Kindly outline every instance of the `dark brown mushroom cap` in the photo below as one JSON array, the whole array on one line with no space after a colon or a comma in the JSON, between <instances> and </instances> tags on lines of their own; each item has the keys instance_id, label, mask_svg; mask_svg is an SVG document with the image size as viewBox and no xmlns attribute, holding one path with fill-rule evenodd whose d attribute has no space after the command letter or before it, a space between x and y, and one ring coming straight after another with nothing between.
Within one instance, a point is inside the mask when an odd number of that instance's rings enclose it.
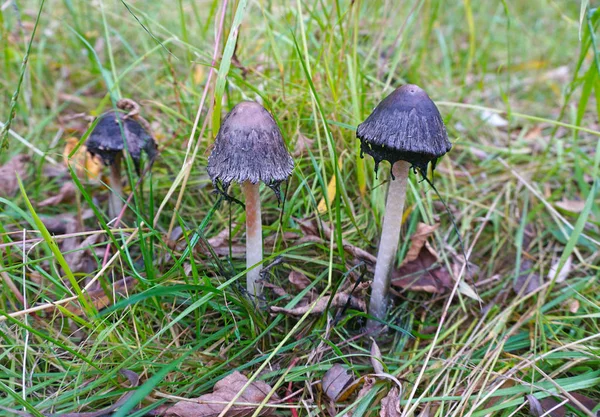
<instances>
[{"instance_id":1,"label":"dark brown mushroom cap","mask_svg":"<svg viewBox=\"0 0 600 417\"><path fill-rule=\"evenodd\" d=\"M215 140L214 147L208 159L208 174L217 188L220 184L224 192L232 182L242 183L246 181L253 183L261 181L270 186L277 192L278 185L289 177L294 167L294 162L287 150L280 130L270 113L262 106L255 102L240 102L225 117Z\"/></svg>"},{"instance_id":2,"label":"dark brown mushroom cap","mask_svg":"<svg viewBox=\"0 0 600 417\"><path fill-rule=\"evenodd\" d=\"M113 164L116 155L125 149L122 132L119 123L120 120L123 129L123 133L127 143L127 149L131 156L138 171L141 158L142 151L146 152L150 160L154 159L157 153L156 144L151 135L136 120L128 118L124 119L124 114L120 112L109 111L100 116L98 121L94 129L89 136L86 142L87 149L91 154L100 156L104 164L108 166Z\"/></svg>"},{"instance_id":3,"label":"dark brown mushroom cap","mask_svg":"<svg viewBox=\"0 0 600 417\"><path fill-rule=\"evenodd\" d=\"M361 151L370 155L375 159L377 169L378 164L383 160L387 160L393 165L396 161L403 160L408 162L423 173L427 172L427 165L430 161L435 169L436 160L449 151L452 146L448 139L444 123L436 106L424 90L415 85L407 84L397 89L384 99L377 106L364 122L357 127L357 136L361 141Z\"/></svg>"}]
</instances>

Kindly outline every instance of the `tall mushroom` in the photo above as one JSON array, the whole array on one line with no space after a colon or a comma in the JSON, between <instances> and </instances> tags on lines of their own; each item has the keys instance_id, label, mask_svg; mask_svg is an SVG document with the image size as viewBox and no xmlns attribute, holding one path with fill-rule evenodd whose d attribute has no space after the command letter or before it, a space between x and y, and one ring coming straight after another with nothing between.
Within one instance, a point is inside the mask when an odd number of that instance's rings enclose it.
<instances>
[{"instance_id":1,"label":"tall mushroom","mask_svg":"<svg viewBox=\"0 0 600 417\"><path fill-rule=\"evenodd\" d=\"M370 320L367 326L369 331L380 328L380 322L385 319L388 305L391 273L396 259L406 193L407 178L411 167L426 176L428 165L431 161L434 170L437 160L451 149L451 144L448 139L444 123L436 106L424 90L417 86L408 84L397 89L381 101L365 121L357 127L357 136L361 143L361 152L369 154L374 158L376 172L380 161L387 160L392 166L391 176L392 180L389 186L369 308L369 313L374 319Z\"/></svg>"},{"instance_id":2,"label":"tall mushroom","mask_svg":"<svg viewBox=\"0 0 600 417\"><path fill-rule=\"evenodd\" d=\"M152 162L157 154L156 144L149 131L148 124L139 114L139 106L130 99L122 99L117 102L117 109L130 112L126 113L119 111L110 111L101 115L94 129L89 136L86 142L87 149L93 155L98 155L102 160L104 165L110 167L110 184L112 191L109 197L109 216L113 218L117 217L123 207L122 193L121 162L125 148L126 147L133 160L139 175L141 155L142 151L146 152Z\"/></svg>"},{"instance_id":3,"label":"tall mushroom","mask_svg":"<svg viewBox=\"0 0 600 417\"><path fill-rule=\"evenodd\" d=\"M256 298L262 294L262 285L258 282L260 278L260 267L256 267L263 259L261 208L259 189L260 180L273 189L279 198L279 184L290 176L295 164L286 148L279 127L269 112L257 102L240 102L226 116L215 139L215 145L208 159L208 172L217 190L226 194L230 184L234 182L241 184L245 199L246 225L247 292Z\"/></svg>"}]
</instances>

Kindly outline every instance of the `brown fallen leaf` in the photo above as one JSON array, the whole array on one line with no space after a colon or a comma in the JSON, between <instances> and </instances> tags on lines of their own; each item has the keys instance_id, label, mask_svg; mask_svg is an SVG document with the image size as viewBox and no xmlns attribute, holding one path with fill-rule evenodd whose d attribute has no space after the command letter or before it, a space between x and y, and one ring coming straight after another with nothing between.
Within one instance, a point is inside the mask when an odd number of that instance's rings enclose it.
<instances>
[{"instance_id":1,"label":"brown fallen leaf","mask_svg":"<svg viewBox=\"0 0 600 417\"><path fill-rule=\"evenodd\" d=\"M530 408L530 412L532 416L537 417L545 416L550 417L562 417L566 416L567 410L567 404L572 408L579 411L579 412L584 411L581 407L572 401L565 398L565 399L560 400L553 397L548 397L541 400L532 395L527 395L526 398ZM578 393L570 393L571 396L584 407L589 412L593 410L599 403L599 402L583 395ZM565 405L557 406L565 401L567 400ZM600 411L596 412L596 416L600 416Z\"/></svg>"},{"instance_id":2,"label":"brown fallen leaf","mask_svg":"<svg viewBox=\"0 0 600 417\"><path fill-rule=\"evenodd\" d=\"M114 296L119 295L125 297L129 295L134 287L137 285L137 280L132 277L126 277L120 279L113 284L112 293L109 297L105 292L103 288L97 288L86 293L87 300L99 311L111 305L114 301ZM78 304L68 304L65 309L78 316L84 316L85 314Z\"/></svg>"},{"instance_id":3,"label":"brown fallen leaf","mask_svg":"<svg viewBox=\"0 0 600 417\"><path fill-rule=\"evenodd\" d=\"M312 283L311 280L302 273L297 271L291 271L288 277L289 282L293 285L299 290L302 290L309 286Z\"/></svg>"},{"instance_id":4,"label":"brown fallen leaf","mask_svg":"<svg viewBox=\"0 0 600 417\"><path fill-rule=\"evenodd\" d=\"M328 306L331 308L345 307L348 303L350 308L362 311L366 311L366 304L362 296L363 291L370 285L370 282L364 282L359 284L354 293L344 292L337 293L332 297L331 295L323 297L312 303L305 305L301 305L297 307L290 309L274 306L270 307L270 311L273 313L280 313L293 316L299 316L303 315L309 311L311 315L321 314L324 313Z\"/></svg>"},{"instance_id":5,"label":"brown fallen leaf","mask_svg":"<svg viewBox=\"0 0 600 417\"><path fill-rule=\"evenodd\" d=\"M238 394L248 382L248 378L239 372L235 371L215 384L213 392L191 400L179 401L174 405L160 408L156 410L161 416L192 417L216 417L223 411L230 401L238 395ZM271 389L269 385L262 381L254 381L247 387L237 399L236 403L249 403L254 405L233 405L225 414L226 417L243 417L252 415L256 410L258 406L267 396ZM272 409L268 407L263 407L259 415L263 416L272 414ZM279 399L275 394L269 401L275 401Z\"/></svg>"},{"instance_id":6,"label":"brown fallen leaf","mask_svg":"<svg viewBox=\"0 0 600 417\"><path fill-rule=\"evenodd\" d=\"M63 151L63 156L64 164L67 166L71 165L75 170L78 177L86 178L89 180L98 180L103 166L99 158L88 153L85 145L80 146L70 159L69 156L79 143L79 139L70 136L66 141Z\"/></svg>"},{"instance_id":7,"label":"brown fallen leaf","mask_svg":"<svg viewBox=\"0 0 600 417\"><path fill-rule=\"evenodd\" d=\"M323 392L332 402L343 401L343 395L349 387L351 387L355 381L354 377L345 367L340 364L334 364L324 375L321 382Z\"/></svg>"},{"instance_id":8,"label":"brown fallen leaf","mask_svg":"<svg viewBox=\"0 0 600 417\"><path fill-rule=\"evenodd\" d=\"M76 194L77 188L73 182L65 182L57 195L48 198L39 203L38 206L41 207L57 205L63 203L70 203L74 201Z\"/></svg>"},{"instance_id":9,"label":"brown fallen leaf","mask_svg":"<svg viewBox=\"0 0 600 417\"><path fill-rule=\"evenodd\" d=\"M17 176L21 178L22 181L25 181L27 177L27 166L30 161L30 157L23 154L17 154L5 164L0 167L0 177L2 180L0 183L0 197L11 197L15 195L19 189L17 178Z\"/></svg>"},{"instance_id":10,"label":"brown fallen leaf","mask_svg":"<svg viewBox=\"0 0 600 417\"><path fill-rule=\"evenodd\" d=\"M579 213L583 210L585 205L585 201L575 200L566 200L564 199L561 201L553 203L559 208L565 211L568 211L574 213Z\"/></svg>"},{"instance_id":11,"label":"brown fallen leaf","mask_svg":"<svg viewBox=\"0 0 600 417\"><path fill-rule=\"evenodd\" d=\"M381 401L381 407L379 415L381 417L400 417L401 413L400 408L400 395L398 387L393 387L388 393Z\"/></svg>"},{"instance_id":12,"label":"brown fallen leaf","mask_svg":"<svg viewBox=\"0 0 600 417\"><path fill-rule=\"evenodd\" d=\"M430 226L423 223L419 223L415 232L411 238L411 245L404 260L398 269L392 271L392 285L401 289L416 291L423 291L431 293L443 293L452 287L453 281L449 272L445 267L439 263L439 256L431 246L427 240L434 232L439 225Z\"/></svg>"},{"instance_id":13,"label":"brown fallen leaf","mask_svg":"<svg viewBox=\"0 0 600 417\"><path fill-rule=\"evenodd\" d=\"M69 249L69 252L64 254L65 259L69 266L72 272L89 274L94 271L98 267L96 259L93 255L100 258L103 254L105 248L95 248L95 246L99 241L103 235L100 233L96 233L87 237L80 243L75 243L75 247ZM63 252L67 250L63 247L62 247ZM72 238L66 239L64 240L67 241Z\"/></svg>"},{"instance_id":14,"label":"brown fallen leaf","mask_svg":"<svg viewBox=\"0 0 600 417\"><path fill-rule=\"evenodd\" d=\"M297 158L303 155L306 151L306 150L311 148L314 142L314 139L310 139L301 133L298 133L298 138L295 145L292 155L296 158Z\"/></svg>"},{"instance_id":15,"label":"brown fallen leaf","mask_svg":"<svg viewBox=\"0 0 600 417\"><path fill-rule=\"evenodd\" d=\"M371 357L370 358L373 369L375 374L382 374L385 372L383 364L383 360L381 352L379 347L375 340L376 339L371 338L372 342L370 353Z\"/></svg>"}]
</instances>

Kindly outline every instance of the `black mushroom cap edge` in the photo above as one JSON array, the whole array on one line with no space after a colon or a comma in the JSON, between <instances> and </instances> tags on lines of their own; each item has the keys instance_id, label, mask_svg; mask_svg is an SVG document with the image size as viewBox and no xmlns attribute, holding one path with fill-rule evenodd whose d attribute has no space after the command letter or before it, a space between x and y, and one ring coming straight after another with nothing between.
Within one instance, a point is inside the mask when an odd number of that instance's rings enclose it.
<instances>
[{"instance_id":1,"label":"black mushroom cap edge","mask_svg":"<svg viewBox=\"0 0 600 417\"><path fill-rule=\"evenodd\" d=\"M226 193L232 182L241 183L248 181L255 184L261 181L270 187L280 200L280 184L290 176L294 167L294 161L286 148L280 129L272 116L263 106L255 102L245 101L234 106L224 119L215 140L213 149L208 159L208 173L217 191L229 199L232 198Z\"/></svg>"},{"instance_id":2,"label":"black mushroom cap edge","mask_svg":"<svg viewBox=\"0 0 600 417\"><path fill-rule=\"evenodd\" d=\"M376 173L381 160L387 160L393 166L396 161L403 160L409 162L415 171L418 169L424 177L427 171L427 165L431 162L433 171L438 158L442 156L450 150L452 146L448 139L445 126L437 107L424 90L415 85L408 84L398 88L380 102L364 122L358 125L356 134L361 143L361 158L365 152L374 158Z\"/></svg>"}]
</instances>

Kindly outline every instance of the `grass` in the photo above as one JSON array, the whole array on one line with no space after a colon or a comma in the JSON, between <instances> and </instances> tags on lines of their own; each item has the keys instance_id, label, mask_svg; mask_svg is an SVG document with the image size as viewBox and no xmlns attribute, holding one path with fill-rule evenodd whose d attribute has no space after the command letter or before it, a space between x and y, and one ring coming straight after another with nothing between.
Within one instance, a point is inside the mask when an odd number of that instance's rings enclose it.
<instances>
[{"instance_id":1,"label":"grass","mask_svg":"<svg viewBox=\"0 0 600 417\"><path fill-rule=\"evenodd\" d=\"M139 373L143 385L116 415L125 415L139 405L157 405L177 396L189 398L210 392L216 381L236 370L269 383L282 398L289 383L299 392L291 401L299 416L326 412L325 400L313 385L335 363L345 363L358 376L371 373L370 339L360 336L365 314L349 309L338 323L335 312L293 318L256 308L244 295L244 258L197 250L210 238L230 229L232 238L220 251L231 252L244 240L242 208L218 202L206 173L207 155L223 114L240 100L260 100L275 116L291 151L301 135L315 141L299 155L281 207L268 188L262 190L266 264L282 259L268 274L270 281L287 289L291 296L280 298L267 292L267 304L294 307L311 287L325 296L350 279L355 260L343 248L343 240L375 254L383 211L388 167L374 175L372 159L360 160L354 129L394 87L407 82L420 84L440 106L454 148L439 164L434 182L454 215L470 259L480 303L467 296L465 284L440 296L403 290L389 318L395 330L379 342L386 371L402 380L401 409L408 415L465 416L529 416L525 395L569 397L574 391L600 401L599 256L599 62L596 30L600 13L559 0L484 2L388 1L177 1L169 8L162 2L82 2L46 0L37 19L40 2L26 1L0 10L3 124L11 127L0 160L3 164L21 152L31 155L20 193L0 198L0 415L11 415L10 408L34 414L96 410L114 403L126 390L120 369ZM87 126L63 118L76 113L100 114L121 96L141 102L143 116L153 123L162 153L118 227L107 225L105 187L72 170L65 180L47 175L61 165L66 137L85 138ZM446 266L461 265L459 241L436 194L412 175L399 259L405 255L417 223L441 223L432 242ZM375 415L393 382L380 379L366 395L337 406L336 413L352 410L355 417ZM71 272L67 260L86 249L66 242L97 234L90 272ZM299 220L315 216L333 232L320 242L298 242L290 233L301 234ZM76 201L45 207L37 203L56 193L65 181L76 182ZM63 214L85 226L50 236L41 222ZM512 287L523 273L545 278L533 293L515 293ZM80 292L93 287L106 294L110 306L99 311ZM301 293L286 281L291 270L303 272L313 283ZM126 297L113 295L114 283L126 276L138 280ZM500 115L508 124L500 129L482 118L483 111ZM576 212L563 210L555 203L578 200L586 203ZM170 241L177 226L184 232L177 246ZM128 163L128 179L136 183L135 169ZM472 282L454 267L455 279ZM293 415L282 403L277 414ZM322 198L328 210L317 211ZM566 268L566 281L556 280ZM26 72L21 63L29 52ZM28 47L34 24L36 36Z\"/></svg>"}]
</instances>

